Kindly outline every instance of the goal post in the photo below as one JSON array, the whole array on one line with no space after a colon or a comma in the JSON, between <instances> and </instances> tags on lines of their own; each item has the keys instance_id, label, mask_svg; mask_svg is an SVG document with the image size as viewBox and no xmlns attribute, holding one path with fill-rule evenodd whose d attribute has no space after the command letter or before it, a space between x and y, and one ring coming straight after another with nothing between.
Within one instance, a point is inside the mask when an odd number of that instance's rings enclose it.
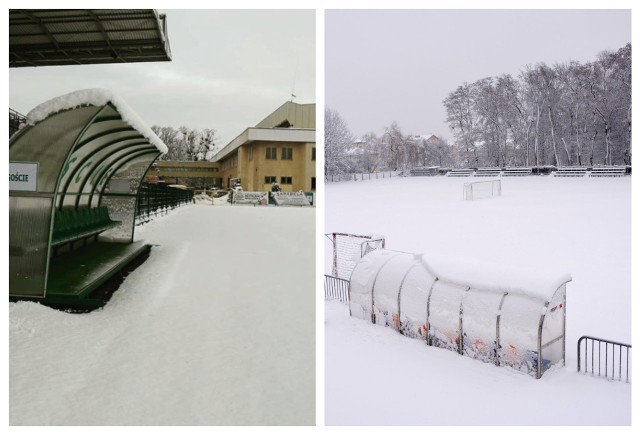
<instances>
[{"instance_id":1,"label":"goal post","mask_svg":"<svg viewBox=\"0 0 640 435\"><path fill-rule=\"evenodd\" d=\"M345 233L330 233L325 235L332 243L332 275L339 278L349 279L356 262L371 251L385 247L385 237L377 235L360 235Z\"/></svg>"},{"instance_id":2,"label":"goal post","mask_svg":"<svg viewBox=\"0 0 640 435\"><path fill-rule=\"evenodd\" d=\"M491 197L500 196L501 194L501 180L491 180L489 181L482 181L478 182L466 183L463 186L463 200L472 200Z\"/></svg>"}]
</instances>

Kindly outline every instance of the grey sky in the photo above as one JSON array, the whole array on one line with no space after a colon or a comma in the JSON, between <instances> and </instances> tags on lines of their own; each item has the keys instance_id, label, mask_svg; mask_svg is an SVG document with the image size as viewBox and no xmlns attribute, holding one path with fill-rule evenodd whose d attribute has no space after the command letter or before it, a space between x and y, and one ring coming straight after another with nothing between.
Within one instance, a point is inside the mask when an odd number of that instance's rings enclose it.
<instances>
[{"instance_id":1,"label":"grey sky","mask_svg":"<svg viewBox=\"0 0 640 435\"><path fill-rule=\"evenodd\" d=\"M595 60L598 53L604 50L616 50L631 41L631 12L626 10L386 10L364 11L333 10L325 13L325 104L340 113L357 136L372 131L379 134L395 120L406 134L438 134L452 141L452 136L445 121L446 114L442 102L446 95L465 82L470 83L485 77L509 73L515 76L528 64Z\"/></svg>"},{"instance_id":2,"label":"grey sky","mask_svg":"<svg viewBox=\"0 0 640 435\"><path fill-rule=\"evenodd\" d=\"M167 15L168 34L173 58L172 62L51 67L10 69L10 107L25 114L37 105L49 99L75 90L98 87L111 89L119 94L147 124L178 127L184 125L194 128L215 128L218 132L221 145L225 145L246 128L256 124L290 98L293 88L297 97L293 100L300 103L315 103L315 10L159 10Z\"/></svg>"}]
</instances>

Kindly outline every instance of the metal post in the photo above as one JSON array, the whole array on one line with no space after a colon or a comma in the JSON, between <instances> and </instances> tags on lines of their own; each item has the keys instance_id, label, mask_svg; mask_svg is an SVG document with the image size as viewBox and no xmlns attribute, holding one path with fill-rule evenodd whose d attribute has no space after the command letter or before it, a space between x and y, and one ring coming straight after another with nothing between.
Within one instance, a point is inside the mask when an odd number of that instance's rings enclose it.
<instances>
[{"instance_id":1,"label":"metal post","mask_svg":"<svg viewBox=\"0 0 640 435\"><path fill-rule=\"evenodd\" d=\"M432 341L431 341L429 333L430 325L429 319L430 315L430 304L432 293L436 283L437 283L439 279L440 278L436 277L430 288L428 297L427 302L426 325L425 336L426 334L426 340L428 345L432 345Z\"/></svg>"},{"instance_id":2,"label":"metal post","mask_svg":"<svg viewBox=\"0 0 640 435\"><path fill-rule=\"evenodd\" d=\"M467 287L464 294L462 296L460 301L459 312L459 348L458 350L460 355L463 355L463 350L464 346L463 341L463 302L466 295L470 290L470 287Z\"/></svg>"},{"instance_id":3,"label":"metal post","mask_svg":"<svg viewBox=\"0 0 640 435\"><path fill-rule=\"evenodd\" d=\"M503 305L505 299L509 292L504 292L499 305L498 309L498 313L496 317L496 333L495 354L496 358L495 363L496 366L500 366L500 357L499 353L500 345L500 326L501 312Z\"/></svg>"},{"instance_id":4,"label":"metal post","mask_svg":"<svg viewBox=\"0 0 640 435\"><path fill-rule=\"evenodd\" d=\"M545 309L544 313L541 315L538 328L538 335L537 339L538 343L538 347L537 351L538 351L537 361L536 378L539 379L542 375L542 346L541 342L542 330L544 321L546 314L546 309L548 308L549 302L547 301L544 305Z\"/></svg>"},{"instance_id":5,"label":"metal post","mask_svg":"<svg viewBox=\"0 0 640 435\"><path fill-rule=\"evenodd\" d=\"M372 323L376 324L376 319L374 310L375 306L374 292L376 283L379 275L386 264L390 262L393 258L395 258L397 254L392 256L383 263L378 270L375 277L372 285L371 294L371 313Z\"/></svg>"},{"instance_id":6,"label":"metal post","mask_svg":"<svg viewBox=\"0 0 640 435\"><path fill-rule=\"evenodd\" d=\"M406 278L413 268L417 266L414 263L408 270L403 277L401 282L400 285L398 293L397 304L398 310L397 308L398 316L398 330L402 335L401 324L401 299L402 289Z\"/></svg>"}]
</instances>

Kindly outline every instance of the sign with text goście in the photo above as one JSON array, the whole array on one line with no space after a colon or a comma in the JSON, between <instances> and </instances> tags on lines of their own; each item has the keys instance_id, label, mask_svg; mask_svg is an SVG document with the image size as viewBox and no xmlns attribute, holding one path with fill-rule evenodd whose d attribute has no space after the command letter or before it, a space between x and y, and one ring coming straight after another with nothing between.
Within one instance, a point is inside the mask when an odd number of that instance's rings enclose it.
<instances>
[{"instance_id":1,"label":"sign with text go\u015bcie","mask_svg":"<svg viewBox=\"0 0 640 435\"><path fill-rule=\"evenodd\" d=\"M38 162L9 162L9 191L26 191L37 192Z\"/></svg>"}]
</instances>

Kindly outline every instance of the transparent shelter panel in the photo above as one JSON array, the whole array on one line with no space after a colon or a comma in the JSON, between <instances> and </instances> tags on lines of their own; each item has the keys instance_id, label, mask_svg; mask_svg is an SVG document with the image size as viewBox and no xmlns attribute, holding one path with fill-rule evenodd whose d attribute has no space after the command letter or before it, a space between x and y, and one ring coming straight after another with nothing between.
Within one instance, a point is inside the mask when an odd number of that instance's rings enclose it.
<instances>
[{"instance_id":1,"label":"transparent shelter panel","mask_svg":"<svg viewBox=\"0 0 640 435\"><path fill-rule=\"evenodd\" d=\"M120 223L117 227L107 230L100 234L99 241L120 242L124 242L128 243L133 241L134 222L135 216L136 200L136 196L120 196L104 195L102 199L102 205L107 207L110 219L114 221L119 221Z\"/></svg>"},{"instance_id":2,"label":"transparent shelter panel","mask_svg":"<svg viewBox=\"0 0 640 435\"><path fill-rule=\"evenodd\" d=\"M350 310L351 316L371 321L373 299L372 298L372 288L379 270L383 267L386 262L390 260L398 254L391 251L381 250L377 250L370 253L358 261L355 265L351 274L349 292Z\"/></svg>"},{"instance_id":3,"label":"transparent shelter panel","mask_svg":"<svg viewBox=\"0 0 640 435\"><path fill-rule=\"evenodd\" d=\"M496 355L496 322L500 303L503 297L503 293L486 291L480 291L472 288L464 296L462 305L463 307L462 322L463 336L463 353L467 356L487 362L491 362L495 361Z\"/></svg>"},{"instance_id":4,"label":"transparent shelter panel","mask_svg":"<svg viewBox=\"0 0 640 435\"><path fill-rule=\"evenodd\" d=\"M466 287L438 280L433 287L429 304L428 330L430 345L444 348L459 352L459 343L460 333L459 324L461 299L466 289Z\"/></svg>"},{"instance_id":5,"label":"transparent shelter panel","mask_svg":"<svg viewBox=\"0 0 640 435\"><path fill-rule=\"evenodd\" d=\"M84 126L99 109L92 107L86 107L67 112L63 112L39 122L37 128L25 127L24 131L16 133L12 139L9 151L9 161L39 162L38 173L38 192L53 193L60 173L76 138L80 135Z\"/></svg>"},{"instance_id":6,"label":"transparent shelter panel","mask_svg":"<svg viewBox=\"0 0 640 435\"><path fill-rule=\"evenodd\" d=\"M10 295L33 296L45 296L46 273L48 258L48 245L52 205L52 199L43 197L28 197L10 196L9 232L9 291Z\"/></svg>"},{"instance_id":7,"label":"transparent shelter panel","mask_svg":"<svg viewBox=\"0 0 640 435\"><path fill-rule=\"evenodd\" d=\"M104 159L96 162L96 166L85 180L78 186L83 195L82 199L88 198L88 203L82 205L94 207L99 201L99 197L104 187L107 192L105 185L114 174L114 172L126 172L130 165L128 162L135 162L146 161L148 166L155 158L157 151L154 155L148 145L144 146L140 145L113 152ZM147 150L148 150L149 154L139 156ZM121 165L125 165L123 170ZM87 197L83 194L89 194Z\"/></svg>"},{"instance_id":8,"label":"transparent shelter panel","mask_svg":"<svg viewBox=\"0 0 640 435\"><path fill-rule=\"evenodd\" d=\"M58 201L58 206L63 202L64 207L75 207L76 204L71 201L78 197L76 196L71 200L67 200L67 195L72 195L82 191L86 193L80 206L87 206L89 195L97 178L104 169L110 167L115 161L112 153L116 152L120 149L127 148L129 152L133 149L143 149L149 145L134 145L140 142L140 139L123 141L116 145L106 146L100 143L107 141L108 136L92 142L77 149L73 152L63 170L63 176L61 180ZM119 152L123 154L124 150Z\"/></svg>"},{"instance_id":9,"label":"transparent shelter panel","mask_svg":"<svg viewBox=\"0 0 640 435\"><path fill-rule=\"evenodd\" d=\"M538 332L539 324L544 305L542 300L518 294L511 293L505 298L501 312L499 330L500 344L498 351L498 357L500 364L510 366L520 371L535 375L537 371L537 362Z\"/></svg>"},{"instance_id":10,"label":"transparent shelter panel","mask_svg":"<svg viewBox=\"0 0 640 435\"><path fill-rule=\"evenodd\" d=\"M81 138L80 136L78 143L81 143L96 140L94 139L106 134L104 133L116 132L122 129L123 125L122 120L112 108L108 106L102 106L102 111L98 118L103 118L103 115L112 116L118 116L118 119L112 119L114 120L106 119L94 120L84 132ZM138 132L131 127L131 131L136 133Z\"/></svg>"},{"instance_id":11,"label":"transparent shelter panel","mask_svg":"<svg viewBox=\"0 0 640 435\"><path fill-rule=\"evenodd\" d=\"M376 323L399 329L399 316L398 297L403 278L415 262L415 256L411 254L400 253L384 264L379 271L372 293Z\"/></svg>"},{"instance_id":12,"label":"transparent shelter panel","mask_svg":"<svg viewBox=\"0 0 640 435\"><path fill-rule=\"evenodd\" d=\"M563 284L558 290L550 302L546 312L542 330L542 370L543 372L555 364L564 362L565 331L564 331L565 301L566 284Z\"/></svg>"},{"instance_id":13,"label":"transparent shelter panel","mask_svg":"<svg viewBox=\"0 0 640 435\"><path fill-rule=\"evenodd\" d=\"M426 340L427 328L427 321L426 317L427 303L429 292L435 280L435 276L421 265L417 265L410 270L405 278L401 289L400 298L400 317L401 327L400 331L405 335L411 337L420 337Z\"/></svg>"}]
</instances>

